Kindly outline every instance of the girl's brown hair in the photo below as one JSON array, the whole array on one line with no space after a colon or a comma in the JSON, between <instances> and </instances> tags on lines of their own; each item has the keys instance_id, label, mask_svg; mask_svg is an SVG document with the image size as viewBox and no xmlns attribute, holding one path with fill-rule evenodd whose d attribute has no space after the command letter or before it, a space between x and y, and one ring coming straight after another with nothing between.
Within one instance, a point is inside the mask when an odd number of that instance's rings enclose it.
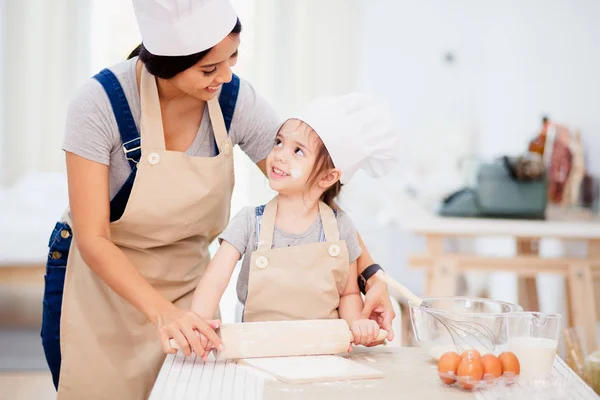
<instances>
[{"instance_id":1,"label":"girl's brown hair","mask_svg":"<svg viewBox=\"0 0 600 400\"><path fill-rule=\"evenodd\" d=\"M309 188L316 183L318 179L322 178L328 171L335 168L333 161L326 147L314 129L303 121L294 118L286 120L279 128L278 135L285 125L293 123L296 124L295 129L306 129L309 134L313 137L316 142L316 154L315 163L307 181L307 184ZM340 210L340 208L335 201L341 190L342 186L341 182L338 180L323 193L319 200L322 201L334 210Z\"/></svg>"},{"instance_id":2,"label":"girl's brown hair","mask_svg":"<svg viewBox=\"0 0 600 400\"><path fill-rule=\"evenodd\" d=\"M316 138L318 142L315 163L312 171L307 182L311 187L319 179L330 170L335 168L333 161L327 149L321 139L317 136ZM342 185L339 179L323 193L320 198L320 201L322 201L335 211L340 209L335 201L341 190ZM316 132L312 132L316 135Z\"/></svg>"}]
</instances>

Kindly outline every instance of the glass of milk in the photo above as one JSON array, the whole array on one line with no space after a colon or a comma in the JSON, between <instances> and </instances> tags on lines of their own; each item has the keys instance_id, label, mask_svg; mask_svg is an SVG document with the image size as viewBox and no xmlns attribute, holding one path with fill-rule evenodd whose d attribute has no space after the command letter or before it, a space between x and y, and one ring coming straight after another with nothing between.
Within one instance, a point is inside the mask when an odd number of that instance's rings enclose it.
<instances>
[{"instance_id":1,"label":"glass of milk","mask_svg":"<svg viewBox=\"0 0 600 400\"><path fill-rule=\"evenodd\" d=\"M548 378L551 374L556 353L560 334L562 317L558 314L548 314L536 312L518 312L507 314L507 349L516 355L520 364L520 380L525 381Z\"/></svg>"}]
</instances>

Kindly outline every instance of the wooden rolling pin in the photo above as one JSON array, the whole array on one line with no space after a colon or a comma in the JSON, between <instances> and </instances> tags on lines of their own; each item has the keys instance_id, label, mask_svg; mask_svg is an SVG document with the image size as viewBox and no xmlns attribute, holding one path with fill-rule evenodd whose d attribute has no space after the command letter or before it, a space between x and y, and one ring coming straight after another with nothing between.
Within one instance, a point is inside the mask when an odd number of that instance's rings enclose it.
<instances>
[{"instance_id":1,"label":"wooden rolling pin","mask_svg":"<svg viewBox=\"0 0 600 400\"><path fill-rule=\"evenodd\" d=\"M214 353L216 359L232 359L316 355L326 355L347 353L353 340L353 336L345 320L341 319L332 319L328 320L306 320L284 321L252 322L223 324L217 331L225 347L224 351ZM376 341L383 341L387 336L387 331L380 329ZM178 345L171 338L170 345L177 350Z\"/></svg>"}]
</instances>

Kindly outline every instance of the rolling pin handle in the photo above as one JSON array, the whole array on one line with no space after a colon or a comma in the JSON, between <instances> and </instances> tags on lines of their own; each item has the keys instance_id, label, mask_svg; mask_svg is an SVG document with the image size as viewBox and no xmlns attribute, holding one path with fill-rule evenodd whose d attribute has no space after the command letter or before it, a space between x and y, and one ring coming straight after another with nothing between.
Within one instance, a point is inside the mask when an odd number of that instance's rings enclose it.
<instances>
[{"instance_id":1,"label":"rolling pin handle","mask_svg":"<svg viewBox=\"0 0 600 400\"><path fill-rule=\"evenodd\" d=\"M401 295L412 303L417 306L421 305L423 301L420 297L417 296L404 286L390 277L383 271L379 269L375 275L378 279L382 281L391 287Z\"/></svg>"}]
</instances>

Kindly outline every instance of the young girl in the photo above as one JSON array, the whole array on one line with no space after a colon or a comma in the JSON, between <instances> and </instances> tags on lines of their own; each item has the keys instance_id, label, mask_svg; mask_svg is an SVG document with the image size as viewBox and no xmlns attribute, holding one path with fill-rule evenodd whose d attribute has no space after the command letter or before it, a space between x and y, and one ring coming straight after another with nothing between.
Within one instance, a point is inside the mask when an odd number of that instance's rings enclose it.
<instances>
[{"instance_id":1,"label":"young girl","mask_svg":"<svg viewBox=\"0 0 600 400\"><path fill-rule=\"evenodd\" d=\"M191 309L209 320L215 315L221 297L227 286L237 262L243 256L243 263L237 285L238 300L244 305L243 321L344 318L353 334L354 344L368 345L378 336L379 328L375 321L361 318L363 303L357 281L357 260L361 253L356 232L351 220L335 203L341 189L358 169L364 169L373 176L379 176L389 171L395 163L393 148L397 137L389 130L390 118L388 110L368 95L352 94L340 97L320 99L310 104L300 117L287 120L278 131L272 150L267 158L268 185L279 194L265 206L244 208L232 220L220 238L220 247L195 291Z\"/></svg>"}]
</instances>

